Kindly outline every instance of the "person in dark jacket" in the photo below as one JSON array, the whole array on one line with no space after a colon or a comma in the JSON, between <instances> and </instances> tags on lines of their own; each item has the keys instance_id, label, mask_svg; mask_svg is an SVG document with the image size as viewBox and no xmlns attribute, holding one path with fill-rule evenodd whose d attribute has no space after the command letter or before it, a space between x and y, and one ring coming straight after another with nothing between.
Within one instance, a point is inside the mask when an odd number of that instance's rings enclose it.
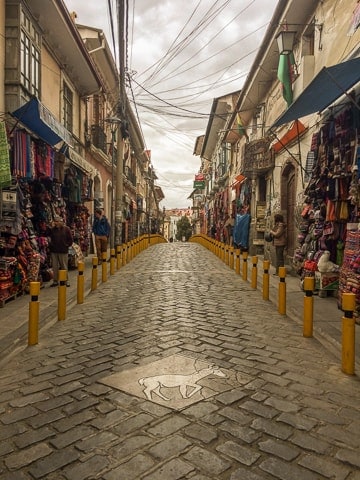
<instances>
[{"instance_id":1,"label":"person in dark jacket","mask_svg":"<svg viewBox=\"0 0 360 480\"><path fill-rule=\"evenodd\" d=\"M98 260L100 265L102 261L102 253L107 251L108 241L110 233L110 225L106 217L103 213L103 209L95 209L95 217L92 230L94 234Z\"/></svg>"},{"instance_id":2,"label":"person in dark jacket","mask_svg":"<svg viewBox=\"0 0 360 480\"><path fill-rule=\"evenodd\" d=\"M59 216L56 216L53 221L53 225L49 233L49 247L53 272L53 283L49 286L54 287L58 285L58 278L59 270L68 270L68 251L73 242L72 234L70 228L64 225L63 219ZM70 286L68 279L66 285Z\"/></svg>"},{"instance_id":3,"label":"person in dark jacket","mask_svg":"<svg viewBox=\"0 0 360 480\"><path fill-rule=\"evenodd\" d=\"M275 263L276 271L275 275L278 275L279 271L279 267L284 267L284 251L287 243L286 232L286 227L283 216L280 214L276 214L274 217L274 227L270 232L273 236L273 242L275 249L276 265Z\"/></svg>"}]
</instances>

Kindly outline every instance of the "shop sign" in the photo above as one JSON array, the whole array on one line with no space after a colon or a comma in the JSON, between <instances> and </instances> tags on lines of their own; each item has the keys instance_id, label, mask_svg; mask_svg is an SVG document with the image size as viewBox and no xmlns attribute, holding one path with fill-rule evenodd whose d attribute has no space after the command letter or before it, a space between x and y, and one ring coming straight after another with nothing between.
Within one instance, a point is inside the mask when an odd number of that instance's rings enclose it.
<instances>
[{"instance_id":1,"label":"shop sign","mask_svg":"<svg viewBox=\"0 0 360 480\"><path fill-rule=\"evenodd\" d=\"M204 189L205 187L205 181L199 181L195 180L193 184L193 188L198 189Z\"/></svg>"},{"instance_id":2,"label":"shop sign","mask_svg":"<svg viewBox=\"0 0 360 480\"><path fill-rule=\"evenodd\" d=\"M68 155L73 164L74 164L82 170L88 173L91 173L93 169L91 165L80 155L74 150L73 149L69 147L68 151Z\"/></svg>"},{"instance_id":3,"label":"shop sign","mask_svg":"<svg viewBox=\"0 0 360 480\"><path fill-rule=\"evenodd\" d=\"M270 148L270 139L266 137L250 142L245 146L244 163L244 172L257 172L267 170L274 167L274 157Z\"/></svg>"},{"instance_id":4,"label":"shop sign","mask_svg":"<svg viewBox=\"0 0 360 480\"><path fill-rule=\"evenodd\" d=\"M50 111L40 102L38 102L39 112L40 119L54 132L67 143L70 145L72 144L72 139L71 135L67 129L57 121Z\"/></svg>"},{"instance_id":5,"label":"shop sign","mask_svg":"<svg viewBox=\"0 0 360 480\"><path fill-rule=\"evenodd\" d=\"M203 181L205 180L204 175L203 173L199 173L201 174L196 174L195 177L195 181Z\"/></svg>"}]
</instances>

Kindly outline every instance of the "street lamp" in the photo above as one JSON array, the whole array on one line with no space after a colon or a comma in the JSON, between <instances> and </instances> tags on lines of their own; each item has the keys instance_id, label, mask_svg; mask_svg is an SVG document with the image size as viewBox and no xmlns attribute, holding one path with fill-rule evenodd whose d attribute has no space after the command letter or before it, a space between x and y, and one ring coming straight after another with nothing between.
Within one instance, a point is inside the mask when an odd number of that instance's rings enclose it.
<instances>
[{"instance_id":1,"label":"street lamp","mask_svg":"<svg viewBox=\"0 0 360 480\"><path fill-rule=\"evenodd\" d=\"M283 30L276 36L276 40L278 45L279 53L282 54L287 54L292 52L294 43L294 40L297 32L293 31Z\"/></svg>"}]
</instances>

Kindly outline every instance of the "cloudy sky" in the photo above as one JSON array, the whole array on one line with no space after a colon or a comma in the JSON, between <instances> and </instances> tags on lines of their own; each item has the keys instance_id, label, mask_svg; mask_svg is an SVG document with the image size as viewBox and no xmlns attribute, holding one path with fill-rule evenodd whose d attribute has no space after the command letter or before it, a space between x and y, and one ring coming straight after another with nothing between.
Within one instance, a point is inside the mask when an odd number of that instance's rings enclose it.
<instances>
[{"instance_id":1,"label":"cloudy sky","mask_svg":"<svg viewBox=\"0 0 360 480\"><path fill-rule=\"evenodd\" d=\"M165 197L161 206L168 208L184 208L192 203L188 198L193 189L193 180L200 167L200 158L193 155L196 137L205 133L209 114L214 98L236 91L241 88L255 56L277 3L275 0L188 0L183 2L175 0L128 0L127 69L131 79L131 89L126 92L131 100L133 94L137 105L132 107L137 112L147 149L151 150L151 159L158 178L157 184L162 187ZM109 45L113 45L110 25L109 2L112 8L115 42L117 44L116 0L85 1L81 0L64 0L68 10L77 12L77 23L104 29Z\"/></svg>"}]
</instances>

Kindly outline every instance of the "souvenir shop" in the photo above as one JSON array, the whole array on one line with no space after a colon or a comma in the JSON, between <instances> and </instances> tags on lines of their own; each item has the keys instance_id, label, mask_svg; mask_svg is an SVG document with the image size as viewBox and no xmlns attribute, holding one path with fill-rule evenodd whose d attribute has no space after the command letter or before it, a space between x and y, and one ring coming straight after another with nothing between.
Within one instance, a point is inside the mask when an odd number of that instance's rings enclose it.
<instances>
[{"instance_id":1,"label":"souvenir shop","mask_svg":"<svg viewBox=\"0 0 360 480\"><path fill-rule=\"evenodd\" d=\"M48 233L55 215L60 215L73 232L74 244L69 250L69 268L74 268L78 257L88 253L91 234L90 215L85 203L92 199L92 177L70 161L67 149L58 150L23 129L8 130L3 122L0 131L0 177L1 181L0 226L0 306L4 306L6 300L28 292L30 281L38 281L43 285L53 277L48 248Z\"/></svg>"},{"instance_id":2,"label":"souvenir shop","mask_svg":"<svg viewBox=\"0 0 360 480\"><path fill-rule=\"evenodd\" d=\"M316 289L322 297L331 294L337 296L340 305L342 292L353 292L356 296L356 315L360 313L360 184L360 151L359 142L360 113L356 105L350 105L339 114L329 116L319 130L313 134L310 150L307 157L307 171L311 173L305 193L304 203L298 218L298 245L294 257L294 265L302 279L306 276L314 276Z\"/></svg>"}]
</instances>

